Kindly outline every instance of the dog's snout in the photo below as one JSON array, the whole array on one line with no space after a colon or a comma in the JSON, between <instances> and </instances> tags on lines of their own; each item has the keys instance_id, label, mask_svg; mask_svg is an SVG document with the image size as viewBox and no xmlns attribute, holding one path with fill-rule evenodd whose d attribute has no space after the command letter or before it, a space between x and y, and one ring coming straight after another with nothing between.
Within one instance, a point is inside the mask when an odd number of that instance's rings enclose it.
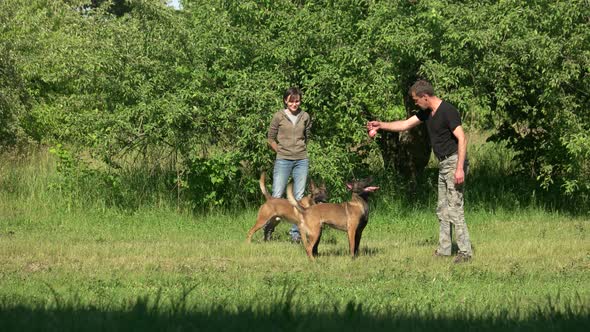
<instances>
[{"instance_id":1,"label":"dog's snout","mask_svg":"<svg viewBox=\"0 0 590 332\"><path fill-rule=\"evenodd\" d=\"M317 194L319 195L314 196L314 201L317 203L326 203L328 200L328 195L324 193Z\"/></svg>"}]
</instances>

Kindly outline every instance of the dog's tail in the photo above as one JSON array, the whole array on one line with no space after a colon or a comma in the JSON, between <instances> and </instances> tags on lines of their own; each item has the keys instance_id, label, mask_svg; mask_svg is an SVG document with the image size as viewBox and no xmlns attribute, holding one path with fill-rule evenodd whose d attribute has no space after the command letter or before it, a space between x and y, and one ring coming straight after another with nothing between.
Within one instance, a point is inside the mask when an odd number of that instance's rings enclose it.
<instances>
[{"instance_id":1,"label":"dog's tail","mask_svg":"<svg viewBox=\"0 0 590 332\"><path fill-rule=\"evenodd\" d=\"M290 204L301 214L305 212L305 208L301 206L301 205L295 198L293 192L293 185L294 184L290 183L287 186L287 198ZM306 225L303 217L302 219L302 215L299 215L300 221L299 225L298 223L299 230L302 234L306 234L303 238L305 242L305 237L311 233Z\"/></svg>"},{"instance_id":2,"label":"dog's tail","mask_svg":"<svg viewBox=\"0 0 590 332\"><path fill-rule=\"evenodd\" d=\"M264 170L261 174L259 182L260 188L266 200L268 200L272 197L268 192L265 183L266 176L266 172Z\"/></svg>"},{"instance_id":3,"label":"dog's tail","mask_svg":"<svg viewBox=\"0 0 590 332\"><path fill-rule=\"evenodd\" d=\"M290 182L287 186L287 198L290 204L296 208L299 212L304 212L305 209L298 203L294 196L293 191L293 184L291 183Z\"/></svg>"}]
</instances>

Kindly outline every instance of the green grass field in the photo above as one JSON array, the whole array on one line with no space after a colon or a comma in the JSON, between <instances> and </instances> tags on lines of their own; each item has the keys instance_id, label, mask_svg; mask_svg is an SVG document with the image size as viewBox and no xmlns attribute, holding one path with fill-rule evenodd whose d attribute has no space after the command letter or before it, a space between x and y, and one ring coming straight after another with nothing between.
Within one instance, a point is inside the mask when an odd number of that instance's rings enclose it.
<instances>
[{"instance_id":1,"label":"green grass field","mask_svg":"<svg viewBox=\"0 0 590 332\"><path fill-rule=\"evenodd\" d=\"M223 212L200 215L181 213L170 207L148 207L127 211L96 205L70 205L59 195L45 188L53 173L48 160L20 163L2 162L0 201L0 331L135 330L222 330L323 331L327 330L480 331L585 331L590 329L590 224L587 216L547 210L533 204L522 206L501 200L498 193L479 189L467 196L466 217L475 251L473 262L457 265L449 259L431 257L438 240L438 227L432 203L412 208L389 202L393 194L384 189L375 195L369 224L364 232L360 257L350 259L345 233L328 229L323 237L316 262L309 262L302 247L288 241L288 223L279 225L273 241L264 244L261 232L256 233L252 245L245 242L246 231L254 224L256 209L252 208L237 212Z\"/></svg>"},{"instance_id":2,"label":"green grass field","mask_svg":"<svg viewBox=\"0 0 590 332\"><path fill-rule=\"evenodd\" d=\"M590 249L587 220L566 218L537 211L526 211L516 215L471 213L467 215L475 249L475 258L470 264L454 265L451 260L431 257L437 235L435 216L429 211L410 213L405 216L375 212L364 235L360 258L350 259L344 233L329 229L320 246L320 256L315 263L307 261L303 247L287 242L287 223L279 226L275 242L263 243L260 234L256 234L254 243L247 245L244 240L246 232L255 220L255 211L198 218L167 211L144 211L129 215L91 211L55 212L49 207L30 207L26 210L7 212L6 207L20 203L4 201L0 237L0 321L8 330L143 329L209 328L232 330L247 326L258 329L278 330L335 328L353 330L366 328L388 330L397 327L413 330L437 328L482 329L583 329L590 325Z\"/></svg>"}]
</instances>

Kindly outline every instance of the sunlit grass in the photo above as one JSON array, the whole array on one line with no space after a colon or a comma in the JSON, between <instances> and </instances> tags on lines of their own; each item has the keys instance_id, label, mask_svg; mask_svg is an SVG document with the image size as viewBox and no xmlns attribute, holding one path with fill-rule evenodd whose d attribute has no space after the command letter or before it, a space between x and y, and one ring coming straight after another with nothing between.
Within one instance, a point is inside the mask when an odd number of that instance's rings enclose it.
<instances>
[{"instance_id":1,"label":"sunlit grass","mask_svg":"<svg viewBox=\"0 0 590 332\"><path fill-rule=\"evenodd\" d=\"M467 204L466 217L475 251L473 262L457 266L449 259L431 257L438 240L438 225L431 201L411 207L389 198L390 193L383 191L374 196L370 221L364 233L358 259L349 258L346 233L330 229L325 231L316 262L309 262L301 245L291 244L287 234L290 224L279 224L274 240L265 244L259 231L250 245L245 242L246 233L255 221L256 209L216 212L203 215L180 211L174 205L146 206L131 211L99 204L82 206L65 202L51 187L55 175L50 159L38 157L30 163L4 160L1 164L0 216L0 324L3 330L87 330L90 323L97 329L193 329L197 326L226 330L241 330L248 326L262 330L300 329L311 330L336 329L411 330L522 330L584 330L589 325L590 305L590 224L587 217L546 209L534 203L517 209L498 197L490 202L498 208L483 208Z\"/></svg>"}]
</instances>

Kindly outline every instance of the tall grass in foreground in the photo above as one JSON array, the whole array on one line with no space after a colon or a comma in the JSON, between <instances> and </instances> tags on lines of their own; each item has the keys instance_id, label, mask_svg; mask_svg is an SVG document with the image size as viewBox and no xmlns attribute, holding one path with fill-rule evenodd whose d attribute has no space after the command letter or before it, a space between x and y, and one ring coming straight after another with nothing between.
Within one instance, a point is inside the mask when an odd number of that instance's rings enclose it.
<instances>
[{"instance_id":1,"label":"tall grass in foreground","mask_svg":"<svg viewBox=\"0 0 590 332\"><path fill-rule=\"evenodd\" d=\"M263 331L351 331L355 330L370 331L523 331L586 331L589 326L589 303L581 304L556 303L550 298L544 306L538 307L529 317L522 317L511 308L487 310L485 314L468 310L446 315L441 315L411 307L399 307L375 308L358 303L350 302L340 309L331 303L324 303L328 310L302 305L293 299L294 289L286 291L270 305L261 307L250 306L227 308L224 304L215 305L205 309L194 307L180 297L173 307L160 308L159 298L140 298L122 308L98 308L77 303L58 303L54 305L33 307L0 305L0 319L4 331L67 331L71 330L100 331L106 330L147 331L209 330L214 331L244 331L248 330Z\"/></svg>"}]
</instances>

